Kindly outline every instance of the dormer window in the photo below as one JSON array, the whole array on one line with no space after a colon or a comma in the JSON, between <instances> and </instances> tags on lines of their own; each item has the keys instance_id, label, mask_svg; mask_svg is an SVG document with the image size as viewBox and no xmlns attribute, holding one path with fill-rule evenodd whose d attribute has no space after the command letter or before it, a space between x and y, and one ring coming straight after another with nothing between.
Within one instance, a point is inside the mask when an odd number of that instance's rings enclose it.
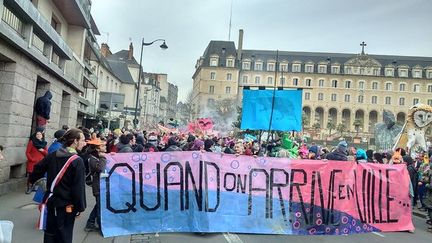
<instances>
[{"instance_id":1,"label":"dormer window","mask_svg":"<svg viewBox=\"0 0 432 243\"><path fill-rule=\"evenodd\" d=\"M339 74L339 66L332 66L331 71L332 74Z\"/></svg>"},{"instance_id":2,"label":"dormer window","mask_svg":"<svg viewBox=\"0 0 432 243\"><path fill-rule=\"evenodd\" d=\"M275 71L275 64L273 63L267 63L267 71Z\"/></svg>"},{"instance_id":3,"label":"dormer window","mask_svg":"<svg viewBox=\"0 0 432 243\"><path fill-rule=\"evenodd\" d=\"M281 63L280 66L280 71L283 72L287 72L288 70L288 64L286 63Z\"/></svg>"},{"instance_id":4,"label":"dormer window","mask_svg":"<svg viewBox=\"0 0 432 243\"><path fill-rule=\"evenodd\" d=\"M218 57L217 56L214 56L210 57L210 66L214 67L217 66L218 66Z\"/></svg>"},{"instance_id":5,"label":"dormer window","mask_svg":"<svg viewBox=\"0 0 432 243\"><path fill-rule=\"evenodd\" d=\"M292 64L292 72L300 72L300 64Z\"/></svg>"},{"instance_id":6,"label":"dormer window","mask_svg":"<svg viewBox=\"0 0 432 243\"><path fill-rule=\"evenodd\" d=\"M345 74L352 74L352 67L345 67Z\"/></svg>"},{"instance_id":7,"label":"dormer window","mask_svg":"<svg viewBox=\"0 0 432 243\"><path fill-rule=\"evenodd\" d=\"M250 62L248 61L244 61L242 64L242 69L246 70L250 70Z\"/></svg>"},{"instance_id":8,"label":"dormer window","mask_svg":"<svg viewBox=\"0 0 432 243\"><path fill-rule=\"evenodd\" d=\"M321 73L326 73L327 67L326 65L319 65L319 67L318 72Z\"/></svg>"},{"instance_id":9,"label":"dormer window","mask_svg":"<svg viewBox=\"0 0 432 243\"><path fill-rule=\"evenodd\" d=\"M228 58L226 62L226 66L229 67L234 67L234 59L232 58Z\"/></svg>"},{"instance_id":10,"label":"dormer window","mask_svg":"<svg viewBox=\"0 0 432 243\"><path fill-rule=\"evenodd\" d=\"M375 76L379 76L380 72L381 71L377 68L374 68L373 71L373 75Z\"/></svg>"},{"instance_id":11,"label":"dormer window","mask_svg":"<svg viewBox=\"0 0 432 243\"><path fill-rule=\"evenodd\" d=\"M413 73L413 77L416 78L421 78L421 70L414 70Z\"/></svg>"},{"instance_id":12,"label":"dormer window","mask_svg":"<svg viewBox=\"0 0 432 243\"><path fill-rule=\"evenodd\" d=\"M310 73L314 72L313 71L313 65L307 64L309 65L305 65L305 72Z\"/></svg>"},{"instance_id":13,"label":"dormer window","mask_svg":"<svg viewBox=\"0 0 432 243\"><path fill-rule=\"evenodd\" d=\"M257 71L261 71L262 70L262 66L263 66L262 62L255 62L255 70Z\"/></svg>"},{"instance_id":14,"label":"dormer window","mask_svg":"<svg viewBox=\"0 0 432 243\"><path fill-rule=\"evenodd\" d=\"M427 73L427 77L428 79L432 79L432 70L428 70Z\"/></svg>"},{"instance_id":15,"label":"dormer window","mask_svg":"<svg viewBox=\"0 0 432 243\"><path fill-rule=\"evenodd\" d=\"M385 71L385 76L393 77L394 75L394 69L392 68L386 68Z\"/></svg>"},{"instance_id":16,"label":"dormer window","mask_svg":"<svg viewBox=\"0 0 432 243\"><path fill-rule=\"evenodd\" d=\"M408 77L408 70L406 69L399 69L399 77Z\"/></svg>"}]
</instances>

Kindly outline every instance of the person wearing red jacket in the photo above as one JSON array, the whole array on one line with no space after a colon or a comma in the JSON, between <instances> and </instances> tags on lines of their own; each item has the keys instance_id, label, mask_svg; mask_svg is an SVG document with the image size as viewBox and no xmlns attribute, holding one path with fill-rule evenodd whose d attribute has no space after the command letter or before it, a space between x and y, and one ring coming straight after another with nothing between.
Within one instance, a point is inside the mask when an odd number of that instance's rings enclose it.
<instances>
[{"instance_id":1,"label":"person wearing red jacket","mask_svg":"<svg viewBox=\"0 0 432 243\"><path fill-rule=\"evenodd\" d=\"M35 133L30 138L30 140L27 146L26 152L27 162L27 168L26 170L28 175L33 172L33 168L35 164L36 164L40 161L45 158L45 157L48 153L47 147L47 143L44 138L43 131L43 130L38 128ZM27 183L27 187L26 194L29 194L32 190L32 188L29 183Z\"/></svg>"}]
</instances>

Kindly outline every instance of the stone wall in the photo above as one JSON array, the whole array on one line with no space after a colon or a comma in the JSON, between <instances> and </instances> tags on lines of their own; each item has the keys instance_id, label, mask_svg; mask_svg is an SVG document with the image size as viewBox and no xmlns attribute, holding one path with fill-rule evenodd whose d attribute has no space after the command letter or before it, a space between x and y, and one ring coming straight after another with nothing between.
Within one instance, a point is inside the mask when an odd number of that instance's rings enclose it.
<instances>
[{"instance_id":1,"label":"stone wall","mask_svg":"<svg viewBox=\"0 0 432 243\"><path fill-rule=\"evenodd\" d=\"M78 96L78 92L65 85L62 80L48 72L37 63L30 59L2 40L0 40L0 144L4 146L4 150L5 160L0 162L0 193L8 192L6 188L12 188L10 184L13 178L22 178L25 176L26 160L25 152L29 137L34 128L33 116L34 104L36 98L42 96L48 89L53 95L52 101L51 115L46 132L46 139L50 145L52 139L53 133L63 125L68 125L73 128L76 124Z\"/></svg>"}]
</instances>

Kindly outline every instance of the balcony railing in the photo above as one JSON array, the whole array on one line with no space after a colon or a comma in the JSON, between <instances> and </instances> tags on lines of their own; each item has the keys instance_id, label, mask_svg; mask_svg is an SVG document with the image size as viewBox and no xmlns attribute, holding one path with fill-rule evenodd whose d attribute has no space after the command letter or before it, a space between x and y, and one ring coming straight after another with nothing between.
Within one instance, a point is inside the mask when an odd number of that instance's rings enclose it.
<instances>
[{"instance_id":1,"label":"balcony railing","mask_svg":"<svg viewBox=\"0 0 432 243\"><path fill-rule=\"evenodd\" d=\"M83 74L84 68L76 58L74 55L74 58L70 61L66 61L65 73L71 77L75 82L81 85L83 85Z\"/></svg>"},{"instance_id":2,"label":"balcony railing","mask_svg":"<svg viewBox=\"0 0 432 243\"><path fill-rule=\"evenodd\" d=\"M42 53L44 52L44 43L41 38L34 33L33 32L32 44L36 49Z\"/></svg>"},{"instance_id":3,"label":"balcony railing","mask_svg":"<svg viewBox=\"0 0 432 243\"><path fill-rule=\"evenodd\" d=\"M11 11L5 6L3 8L2 20L6 23L20 35L22 36L23 30L23 22Z\"/></svg>"}]
</instances>

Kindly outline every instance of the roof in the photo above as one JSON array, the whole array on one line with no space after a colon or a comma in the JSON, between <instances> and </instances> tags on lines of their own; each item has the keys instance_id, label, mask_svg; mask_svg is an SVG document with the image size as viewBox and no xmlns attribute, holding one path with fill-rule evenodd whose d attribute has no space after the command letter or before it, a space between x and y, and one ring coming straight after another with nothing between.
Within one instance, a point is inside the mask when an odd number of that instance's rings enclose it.
<instances>
[{"instance_id":1,"label":"roof","mask_svg":"<svg viewBox=\"0 0 432 243\"><path fill-rule=\"evenodd\" d=\"M106 63L107 62L109 66L111 71L119 78L122 83L131 84L135 84L134 80L131 75L129 71L127 63L123 61L114 60L110 59L106 59Z\"/></svg>"},{"instance_id":2,"label":"roof","mask_svg":"<svg viewBox=\"0 0 432 243\"><path fill-rule=\"evenodd\" d=\"M139 65L135 58L134 59L133 55L131 60L128 59L129 55L129 50L121 50L109 56L108 59L112 60L123 61L128 64L137 65Z\"/></svg>"},{"instance_id":3,"label":"roof","mask_svg":"<svg viewBox=\"0 0 432 243\"><path fill-rule=\"evenodd\" d=\"M349 53L337 53L315 52L278 51L278 58L279 62L286 61L290 63L298 61L304 64L307 62L312 62L316 64L320 62L336 64L337 63L343 66L348 61L354 58L361 56L361 54ZM224 67L226 63L226 58L229 56L237 57L237 53L234 41L218 41L212 40L208 45L201 59L200 67L210 67L210 56L215 55L219 56L219 67ZM424 68L428 67L432 67L432 57L408 56L386 55L366 54L361 57L371 58L379 62L382 67L389 65L396 66L408 65L411 68L418 65ZM270 60L276 61L277 50L263 50L243 49L241 60L249 59L253 62L259 60L263 62L263 70L266 70L267 65L265 64ZM288 72L292 72L292 65L288 65ZM384 75L384 68L381 68L381 75ZM314 68L316 73L318 67L315 64ZM193 76L195 76L199 68L198 67ZM251 65L252 71L255 65ZM239 67L236 61L236 67ZM343 73L343 68L341 68L341 72ZM304 67L302 67L302 71L304 71Z\"/></svg>"}]
</instances>

